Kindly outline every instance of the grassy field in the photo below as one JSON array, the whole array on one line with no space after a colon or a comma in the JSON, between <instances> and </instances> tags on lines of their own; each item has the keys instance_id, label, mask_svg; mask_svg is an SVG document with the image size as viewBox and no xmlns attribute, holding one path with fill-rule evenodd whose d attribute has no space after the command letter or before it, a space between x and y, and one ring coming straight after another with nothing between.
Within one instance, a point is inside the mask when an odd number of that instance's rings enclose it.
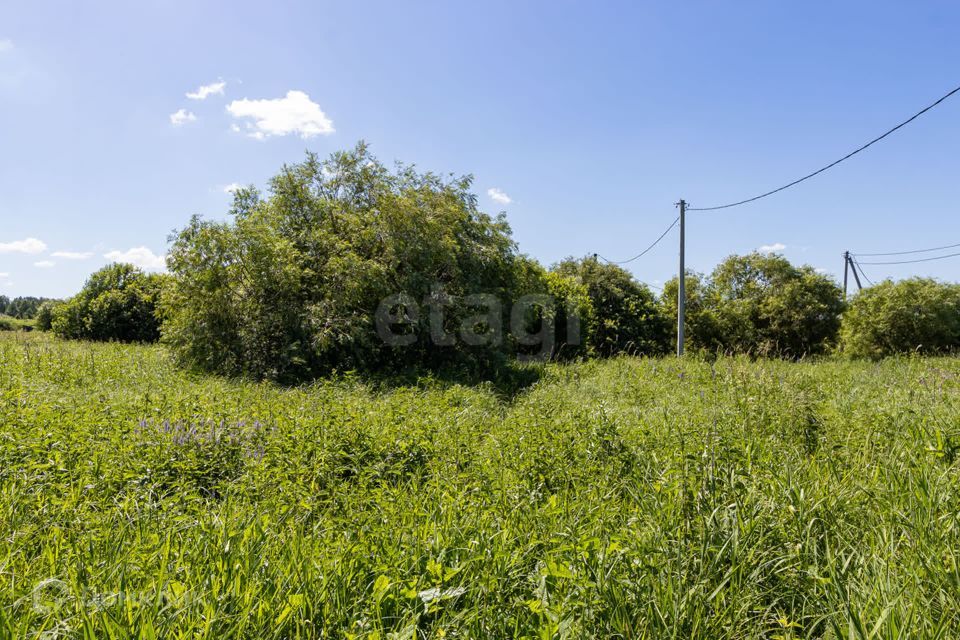
<instances>
[{"instance_id":1,"label":"grassy field","mask_svg":"<svg viewBox=\"0 0 960 640\"><path fill-rule=\"evenodd\" d=\"M350 378L293 389L191 376L175 369L161 348L56 342L41 334L0 334L0 636L192 638L421 638L570 637L681 638L960 638L960 407L960 362L948 359L808 363L625 359L546 368L534 385L509 398L489 388L425 383L415 387L375 388Z\"/></svg>"}]
</instances>

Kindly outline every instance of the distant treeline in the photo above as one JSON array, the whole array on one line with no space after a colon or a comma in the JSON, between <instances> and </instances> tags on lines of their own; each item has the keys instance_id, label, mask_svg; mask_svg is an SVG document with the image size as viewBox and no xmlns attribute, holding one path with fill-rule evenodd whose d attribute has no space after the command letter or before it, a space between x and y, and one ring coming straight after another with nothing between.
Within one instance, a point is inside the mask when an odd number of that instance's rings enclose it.
<instances>
[{"instance_id":1,"label":"distant treeline","mask_svg":"<svg viewBox=\"0 0 960 640\"><path fill-rule=\"evenodd\" d=\"M48 298L26 296L28 297L18 297L11 299L4 295L0 295L0 314L6 315L18 319L34 319L39 309L44 302L52 301Z\"/></svg>"},{"instance_id":2,"label":"distant treeline","mask_svg":"<svg viewBox=\"0 0 960 640\"><path fill-rule=\"evenodd\" d=\"M565 260L547 269L518 250L504 215L492 217L479 211L469 177L443 177L404 166L388 170L362 145L322 160L310 153L304 162L286 167L271 181L267 197L251 187L235 192L230 223L194 219L173 238L166 275L148 275L129 265L111 265L95 273L76 297L40 311L37 324L67 338L165 342L180 363L195 370L292 382L346 370L386 372L455 370L482 374L500 369L512 358L540 357L557 360L630 354L659 355L675 350L677 279L669 281L659 297L621 268L590 257ZM837 283L808 266L796 267L782 256L755 253L727 258L708 275L686 274L688 351L794 358L840 352L870 358L905 352L950 353L960 348L960 286L922 279L882 283L854 296L848 307Z\"/></svg>"}]
</instances>

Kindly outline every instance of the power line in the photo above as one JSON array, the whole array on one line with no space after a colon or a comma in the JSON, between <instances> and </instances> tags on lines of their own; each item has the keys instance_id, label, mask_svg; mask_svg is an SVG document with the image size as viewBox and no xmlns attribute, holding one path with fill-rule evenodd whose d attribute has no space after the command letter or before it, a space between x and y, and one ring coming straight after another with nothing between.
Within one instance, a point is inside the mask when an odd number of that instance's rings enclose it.
<instances>
[{"instance_id":1,"label":"power line","mask_svg":"<svg viewBox=\"0 0 960 640\"><path fill-rule=\"evenodd\" d=\"M894 265L918 263L938 260L953 257L960 256L960 252L927 258L899 261L865 262L861 264L874 265Z\"/></svg>"},{"instance_id":2,"label":"power line","mask_svg":"<svg viewBox=\"0 0 960 640\"><path fill-rule=\"evenodd\" d=\"M780 187L745 200L717 206L706 207L688 208L689 211L709 211L729 208L749 203L777 193L796 185L828 170L882 140L935 107L956 93L960 91L960 86L958 86L925 108L886 132L860 147L837 160L809 174Z\"/></svg>"},{"instance_id":3,"label":"power line","mask_svg":"<svg viewBox=\"0 0 960 640\"><path fill-rule=\"evenodd\" d=\"M853 261L860 273L868 282L872 287L875 283L867 276L859 262L853 257Z\"/></svg>"},{"instance_id":4,"label":"power line","mask_svg":"<svg viewBox=\"0 0 960 640\"><path fill-rule=\"evenodd\" d=\"M854 255L861 256L870 257L891 256L912 254L919 253L924 253L948 249L958 247L960 247L960 243L954 244L931 248L905 251L882 253L858 253Z\"/></svg>"},{"instance_id":5,"label":"power line","mask_svg":"<svg viewBox=\"0 0 960 640\"><path fill-rule=\"evenodd\" d=\"M678 216L663 233L647 248L635 256L626 260L620 261L613 261L605 258L597 254L593 254L608 263L617 265L626 264L638 259L653 249L658 243L662 241L671 230L675 227L679 220Z\"/></svg>"}]
</instances>

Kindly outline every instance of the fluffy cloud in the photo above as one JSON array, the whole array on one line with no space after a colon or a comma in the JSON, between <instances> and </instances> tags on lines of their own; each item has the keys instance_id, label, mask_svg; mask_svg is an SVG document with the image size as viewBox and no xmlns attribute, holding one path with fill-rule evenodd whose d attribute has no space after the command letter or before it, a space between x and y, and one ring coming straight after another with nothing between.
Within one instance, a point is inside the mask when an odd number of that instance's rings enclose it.
<instances>
[{"instance_id":1,"label":"fluffy cloud","mask_svg":"<svg viewBox=\"0 0 960 640\"><path fill-rule=\"evenodd\" d=\"M763 253L775 253L784 251L787 248L785 244L777 242L769 245L763 245L758 248L758 252Z\"/></svg>"},{"instance_id":2,"label":"fluffy cloud","mask_svg":"<svg viewBox=\"0 0 960 640\"><path fill-rule=\"evenodd\" d=\"M194 92L189 92L185 94L187 98L194 100L204 100L211 95L223 95L226 82L221 81L220 81L206 85L202 85Z\"/></svg>"},{"instance_id":3,"label":"fluffy cloud","mask_svg":"<svg viewBox=\"0 0 960 640\"><path fill-rule=\"evenodd\" d=\"M57 251L50 254L54 257L70 260L83 260L88 259L93 256L93 252L81 252L61 251Z\"/></svg>"},{"instance_id":4,"label":"fluffy cloud","mask_svg":"<svg viewBox=\"0 0 960 640\"><path fill-rule=\"evenodd\" d=\"M27 239L5 243L0 243L0 253L15 253L36 254L41 253L47 249L47 245L43 242L35 238L25 238Z\"/></svg>"},{"instance_id":5,"label":"fluffy cloud","mask_svg":"<svg viewBox=\"0 0 960 640\"><path fill-rule=\"evenodd\" d=\"M42 268L52 268L56 263L52 261L47 260L38 261L33 263L35 267Z\"/></svg>"},{"instance_id":6,"label":"fluffy cloud","mask_svg":"<svg viewBox=\"0 0 960 640\"><path fill-rule=\"evenodd\" d=\"M9 275L11 275L7 272L0 272L0 279L4 279L9 278Z\"/></svg>"},{"instance_id":7,"label":"fluffy cloud","mask_svg":"<svg viewBox=\"0 0 960 640\"><path fill-rule=\"evenodd\" d=\"M188 122L192 122L197 119L195 114L182 108L169 116L170 121L173 126L180 126Z\"/></svg>"},{"instance_id":8,"label":"fluffy cloud","mask_svg":"<svg viewBox=\"0 0 960 640\"><path fill-rule=\"evenodd\" d=\"M505 205L511 203L512 199L504 192L498 188L491 188L487 190L488 196L494 201L499 204Z\"/></svg>"},{"instance_id":9,"label":"fluffy cloud","mask_svg":"<svg viewBox=\"0 0 960 640\"><path fill-rule=\"evenodd\" d=\"M0 39L0 53L6 52L12 50L14 46L13 42L9 39Z\"/></svg>"},{"instance_id":10,"label":"fluffy cloud","mask_svg":"<svg viewBox=\"0 0 960 640\"><path fill-rule=\"evenodd\" d=\"M159 256L155 254L147 247L142 246L132 248L126 251L113 251L103 254L105 258L113 262L128 263L146 270L161 271L166 269L166 256Z\"/></svg>"},{"instance_id":11,"label":"fluffy cloud","mask_svg":"<svg viewBox=\"0 0 960 640\"><path fill-rule=\"evenodd\" d=\"M222 187L222 191L225 193L231 194L244 187L242 184L236 183L230 183Z\"/></svg>"},{"instance_id":12,"label":"fluffy cloud","mask_svg":"<svg viewBox=\"0 0 960 640\"><path fill-rule=\"evenodd\" d=\"M312 101L305 92L292 90L287 92L285 98L255 100L244 99L231 102L227 107L228 113L238 119L246 119L246 131L249 136L260 140L273 136L296 134L305 139L320 135L331 135L335 130L332 122L320 108L318 104ZM230 128L235 131L240 131L239 127L235 125Z\"/></svg>"}]
</instances>

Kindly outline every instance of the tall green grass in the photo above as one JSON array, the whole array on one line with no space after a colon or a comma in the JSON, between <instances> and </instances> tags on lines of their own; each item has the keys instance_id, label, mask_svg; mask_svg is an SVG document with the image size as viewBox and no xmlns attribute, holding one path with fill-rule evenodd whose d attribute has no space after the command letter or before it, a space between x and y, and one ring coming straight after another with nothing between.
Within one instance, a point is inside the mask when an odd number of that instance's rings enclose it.
<instances>
[{"instance_id":1,"label":"tall green grass","mask_svg":"<svg viewBox=\"0 0 960 640\"><path fill-rule=\"evenodd\" d=\"M39 335L0 335L0 635L17 637L272 638L583 638L955 638L960 636L960 504L957 453L960 442L960 362L948 359L808 363L627 359L549 367L538 383L509 399L491 388L428 384L399 388L371 387L351 378L292 389L189 375L176 370L161 348L57 342Z\"/></svg>"}]
</instances>

